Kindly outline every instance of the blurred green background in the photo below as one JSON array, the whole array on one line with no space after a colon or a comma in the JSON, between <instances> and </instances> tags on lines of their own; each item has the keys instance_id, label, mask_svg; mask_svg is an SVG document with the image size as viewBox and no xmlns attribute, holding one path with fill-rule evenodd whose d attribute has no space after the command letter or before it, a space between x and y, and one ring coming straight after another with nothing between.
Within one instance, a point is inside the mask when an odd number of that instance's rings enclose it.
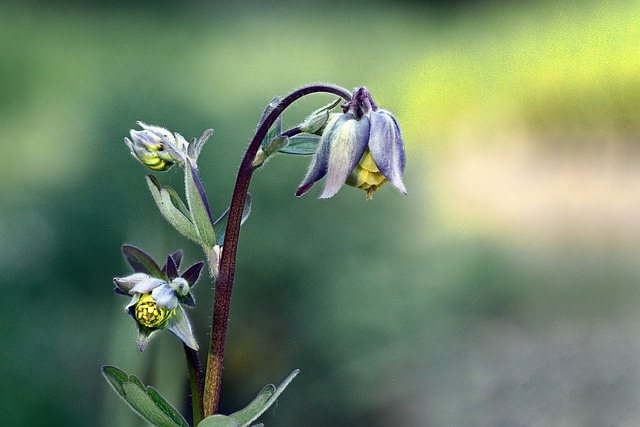
<instances>
[{"instance_id":1,"label":"blurred green background","mask_svg":"<svg viewBox=\"0 0 640 427\"><path fill-rule=\"evenodd\" d=\"M140 355L135 348L133 321L121 312L127 300L112 293L111 278L129 273L119 249L124 242L144 248L160 260L176 248L184 248L187 262L199 261L202 252L171 229L156 210L144 182L145 169L132 160L122 141L137 120L162 125L191 138L210 126L216 130L201 158L201 174L216 213L225 210L239 162L265 104L274 96L311 82L331 82L347 88L366 85L380 106L394 112L403 130L408 156L405 179L409 194L406 198L387 186L366 203L363 192L347 187L331 200L318 201L318 188L298 200L292 195L308 167L308 158L278 157L257 173L252 184L253 212L241 236L223 383L222 412L239 410L268 382L277 383L296 367L302 372L263 419L267 426L588 426L640 424L640 268L636 259L640 248L640 12L639 2L379 2L168 2L4 1L0 18L0 125L3 165L0 169L0 282L5 300L0 327L0 425L126 426L143 424L117 399L100 374L100 366L112 363L154 385L181 408L186 400L186 369L180 345L169 332L162 334ZM206 348L212 286L202 279L195 291L199 306L192 313L199 342ZM296 104L284 118L289 125L332 98L317 96ZM160 179L179 188L181 172L172 170Z\"/></svg>"}]
</instances>

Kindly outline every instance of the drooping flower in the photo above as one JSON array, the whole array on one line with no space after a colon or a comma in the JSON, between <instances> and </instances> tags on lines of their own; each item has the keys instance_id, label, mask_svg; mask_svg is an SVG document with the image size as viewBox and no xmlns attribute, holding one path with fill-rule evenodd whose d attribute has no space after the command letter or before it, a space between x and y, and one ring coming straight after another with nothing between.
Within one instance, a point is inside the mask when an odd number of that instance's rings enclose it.
<instances>
[{"instance_id":1,"label":"drooping flower","mask_svg":"<svg viewBox=\"0 0 640 427\"><path fill-rule=\"evenodd\" d=\"M198 262L189 267L181 276L178 272L178 268L182 259L182 250L168 256L166 264L161 268L150 256L140 249L129 245L122 245L122 252L134 271L130 276L113 278L116 287L114 291L122 295L130 296L132 300L125 306L125 312L131 315L134 319L138 328L137 341L138 349L142 352L153 336L163 329L168 329L190 347L197 350L198 346L193 334L191 326L182 305L195 306L195 301L191 293L191 289L198 279L204 263Z\"/></svg>"},{"instance_id":2,"label":"drooping flower","mask_svg":"<svg viewBox=\"0 0 640 427\"><path fill-rule=\"evenodd\" d=\"M326 175L326 183L320 198L330 198L345 184L366 190L368 200L378 188L388 181L405 195L406 191L402 178L405 162L404 146L399 126L392 114L387 111L379 109L365 88L355 90L351 101L342 106L344 114L332 114L327 122L321 137L319 146L306 177L296 191L296 195L300 196L307 192L315 183Z\"/></svg>"}]
</instances>

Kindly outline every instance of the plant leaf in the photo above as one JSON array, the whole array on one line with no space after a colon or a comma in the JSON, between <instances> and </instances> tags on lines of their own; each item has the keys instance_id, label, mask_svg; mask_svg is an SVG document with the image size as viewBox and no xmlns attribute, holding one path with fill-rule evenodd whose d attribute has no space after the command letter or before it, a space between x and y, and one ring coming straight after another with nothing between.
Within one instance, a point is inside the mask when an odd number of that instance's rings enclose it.
<instances>
[{"instance_id":1,"label":"plant leaf","mask_svg":"<svg viewBox=\"0 0 640 427\"><path fill-rule=\"evenodd\" d=\"M282 153L288 154L301 155L312 155L316 153L318 149L321 137L314 135L306 134L304 135L297 135L290 137L288 145L278 151Z\"/></svg>"},{"instance_id":2,"label":"plant leaf","mask_svg":"<svg viewBox=\"0 0 640 427\"><path fill-rule=\"evenodd\" d=\"M231 417L240 422L242 427L248 426L265 412L277 399L284 390L300 371L296 369L276 388L275 386L271 385L264 387L255 399L245 408L231 415Z\"/></svg>"},{"instance_id":3,"label":"plant leaf","mask_svg":"<svg viewBox=\"0 0 640 427\"><path fill-rule=\"evenodd\" d=\"M196 172L195 168L188 159L185 166L185 184L187 200L192 221L195 226L199 238L198 242L207 249L211 249L216 243L216 234L214 228L210 209L203 186Z\"/></svg>"},{"instance_id":4,"label":"plant leaf","mask_svg":"<svg viewBox=\"0 0 640 427\"><path fill-rule=\"evenodd\" d=\"M240 423L232 418L221 414L217 414L204 418L196 427L241 427Z\"/></svg>"},{"instance_id":5,"label":"plant leaf","mask_svg":"<svg viewBox=\"0 0 640 427\"><path fill-rule=\"evenodd\" d=\"M232 414L231 417L238 421L243 427L248 425L262 414L266 408L267 403L274 394L276 390L274 385L268 384L270 385L265 386L249 405L243 409Z\"/></svg>"},{"instance_id":6,"label":"plant leaf","mask_svg":"<svg viewBox=\"0 0 640 427\"><path fill-rule=\"evenodd\" d=\"M109 383L125 402L139 415L154 425L161 427L189 427L183 417L152 387L145 387L139 379L134 376L130 376L123 371L113 366L104 366L102 369L103 374Z\"/></svg>"},{"instance_id":7,"label":"plant leaf","mask_svg":"<svg viewBox=\"0 0 640 427\"><path fill-rule=\"evenodd\" d=\"M169 187L163 187L155 177L151 175L147 175L147 183L155 202L164 218L182 235L200 244L200 239L194 225L190 219L190 215L188 210L173 188Z\"/></svg>"},{"instance_id":8,"label":"plant leaf","mask_svg":"<svg viewBox=\"0 0 640 427\"><path fill-rule=\"evenodd\" d=\"M124 397L124 390L121 385L129 379L128 375L124 372L117 368L113 366L103 366L102 371L104 376L110 383L116 392L122 397Z\"/></svg>"},{"instance_id":9,"label":"plant leaf","mask_svg":"<svg viewBox=\"0 0 640 427\"><path fill-rule=\"evenodd\" d=\"M221 248L223 245L226 229L228 219L229 209L228 209L215 221L214 226L216 231L217 237L217 243ZM251 211L252 200L251 193L246 194L241 222L241 226L249 216Z\"/></svg>"}]
</instances>

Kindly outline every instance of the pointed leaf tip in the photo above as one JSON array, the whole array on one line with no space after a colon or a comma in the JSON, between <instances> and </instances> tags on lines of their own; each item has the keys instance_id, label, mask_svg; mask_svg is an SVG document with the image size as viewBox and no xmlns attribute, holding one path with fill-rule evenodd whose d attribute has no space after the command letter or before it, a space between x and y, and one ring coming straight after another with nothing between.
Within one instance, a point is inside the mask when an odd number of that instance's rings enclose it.
<instances>
[{"instance_id":1,"label":"pointed leaf tip","mask_svg":"<svg viewBox=\"0 0 640 427\"><path fill-rule=\"evenodd\" d=\"M143 383L136 377L132 375L130 376L123 371L113 366L103 366L102 371L105 378L120 397L140 416L152 424L161 427L189 427L185 419L152 387L145 387Z\"/></svg>"}]
</instances>

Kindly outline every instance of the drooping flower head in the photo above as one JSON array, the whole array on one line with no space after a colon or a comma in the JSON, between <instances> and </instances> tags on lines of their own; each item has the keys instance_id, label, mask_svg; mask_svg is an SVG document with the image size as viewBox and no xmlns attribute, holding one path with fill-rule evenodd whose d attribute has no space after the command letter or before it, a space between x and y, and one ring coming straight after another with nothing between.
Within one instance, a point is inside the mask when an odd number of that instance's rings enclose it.
<instances>
[{"instance_id":1,"label":"drooping flower head","mask_svg":"<svg viewBox=\"0 0 640 427\"><path fill-rule=\"evenodd\" d=\"M309 190L315 182L327 175L325 186L320 198L330 198L345 184L366 190L368 200L378 188L388 181L405 195L406 191L402 178L405 162L404 146L399 126L392 114L387 111L379 109L365 88L355 90L352 100L342 106L343 114L331 114L322 133L319 147L306 176L296 191L296 196L301 196Z\"/></svg>"},{"instance_id":2,"label":"drooping flower head","mask_svg":"<svg viewBox=\"0 0 640 427\"><path fill-rule=\"evenodd\" d=\"M190 291L197 281L204 263L199 262L189 267L181 276L178 272L178 268L182 259L182 251L178 251L168 257L165 265L161 268L150 256L140 249L129 245L122 245L122 251L135 273L125 277L112 279L117 287L113 290L121 295L132 296L124 311L134 318L138 329L137 340L138 349L142 352L150 340L156 333L165 328L174 334L190 347L197 351L198 347L185 311L182 305L195 306L195 301Z\"/></svg>"}]
</instances>

